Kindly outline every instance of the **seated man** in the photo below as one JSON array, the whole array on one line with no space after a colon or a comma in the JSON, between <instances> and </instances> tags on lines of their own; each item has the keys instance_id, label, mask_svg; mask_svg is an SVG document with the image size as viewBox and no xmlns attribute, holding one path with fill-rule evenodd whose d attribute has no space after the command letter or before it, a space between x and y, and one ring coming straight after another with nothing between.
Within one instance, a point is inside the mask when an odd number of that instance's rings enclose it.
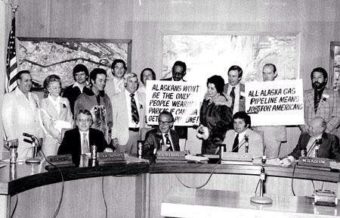
<instances>
[{"instance_id":1,"label":"seated man","mask_svg":"<svg viewBox=\"0 0 340 218\"><path fill-rule=\"evenodd\" d=\"M97 146L97 152L112 151L112 149L108 147L107 143L102 132L98 130L89 127L92 125L92 116L89 110L80 110L76 118L76 125L77 127L71 130L66 131L64 137L60 146L58 150L58 155L65 154L71 154L74 163L78 167L80 160L80 154L90 153L90 146L95 145Z\"/></svg>"},{"instance_id":2,"label":"seated man","mask_svg":"<svg viewBox=\"0 0 340 218\"><path fill-rule=\"evenodd\" d=\"M296 160L303 155L310 157L314 157L334 159L340 162L340 152L339 139L335 135L331 134L325 132L327 125L326 121L321 117L315 117L309 124L309 129L308 133L304 132L300 135L298 142L292 153L291 153L285 158L281 160L281 165L285 166L289 166Z\"/></svg>"},{"instance_id":3,"label":"seated man","mask_svg":"<svg viewBox=\"0 0 340 218\"><path fill-rule=\"evenodd\" d=\"M179 143L179 137L176 131L175 131L171 129L173 126L174 122L174 118L172 114L170 112L166 111L162 111L160 114L158 119L159 125L158 127L153 129L148 132L147 131L145 142L143 148L143 157L149 159L153 157L155 153L159 150L166 151L178 151L180 150Z\"/></svg>"},{"instance_id":4,"label":"seated man","mask_svg":"<svg viewBox=\"0 0 340 218\"><path fill-rule=\"evenodd\" d=\"M262 137L256 132L251 129L251 119L249 115L244 111L240 111L235 113L233 117L233 129L227 131L223 144L226 144L227 152L233 152L246 153L246 143L248 143L248 152L254 157L260 157L264 154L263 143Z\"/></svg>"}]
</instances>

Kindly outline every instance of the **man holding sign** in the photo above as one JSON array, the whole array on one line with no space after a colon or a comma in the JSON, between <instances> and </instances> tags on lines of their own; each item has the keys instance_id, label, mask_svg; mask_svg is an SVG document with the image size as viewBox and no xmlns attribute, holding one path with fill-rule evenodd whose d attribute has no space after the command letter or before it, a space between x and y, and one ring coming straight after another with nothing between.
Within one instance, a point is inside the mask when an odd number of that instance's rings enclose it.
<instances>
[{"instance_id":1,"label":"man holding sign","mask_svg":"<svg viewBox=\"0 0 340 218\"><path fill-rule=\"evenodd\" d=\"M280 150L281 144L282 142L286 141L286 135L287 135L285 126L260 126L256 128L256 130L263 134L264 143L265 149L265 155L269 158L275 158L279 157ZM278 75L276 71L276 67L273 63L268 63L264 65L262 74L263 76L263 81L274 81Z\"/></svg>"}]
</instances>

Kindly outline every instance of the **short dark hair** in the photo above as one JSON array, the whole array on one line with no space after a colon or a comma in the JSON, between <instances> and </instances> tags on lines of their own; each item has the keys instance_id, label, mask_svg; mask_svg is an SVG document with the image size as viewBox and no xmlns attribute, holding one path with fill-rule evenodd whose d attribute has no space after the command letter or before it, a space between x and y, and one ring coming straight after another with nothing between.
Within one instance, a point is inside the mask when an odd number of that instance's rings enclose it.
<instances>
[{"instance_id":1,"label":"short dark hair","mask_svg":"<svg viewBox=\"0 0 340 218\"><path fill-rule=\"evenodd\" d=\"M171 112L164 110L159 114L159 119L161 116L162 115L166 115L171 117L171 122L174 122L175 120Z\"/></svg>"},{"instance_id":2,"label":"short dark hair","mask_svg":"<svg viewBox=\"0 0 340 218\"><path fill-rule=\"evenodd\" d=\"M31 75L30 71L28 70L22 70L21 72L20 70L16 76L17 80L21 79L21 77L23 74L27 74Z\"/></svg>"},{"instance_id":3,"label":"short dark hair","mask_svg":"<svg viewBox=\"0 0 340 218\"><path fill-rule=\"evenodd\" d=\"M116 64L121 63L122 63L125 70L127 70L127 67L125 61L122 59L115 59L112 64L111 67L112 71L114 69Z\"/></svg>"},{"instance_id":4,"label":"short dark hair","mask_svg":"<svg viewBox=\"0 0 340 218\"><path fill-rule=\"evenodd\" d=\"M90 111L86 109L82 109L80 110L79 110L78 114L77 112L76 120L80 114L84 114L90 116L92 120L92 115Z\"/></svg>"},{"instance_id":5,"label":"short dark hair","mask_svg":"<svg viewBox=\"0 0 340 218\"><path fill-rule=\"evenodd\" d=\"M318 72L322 73L325 79L328 79L328 73L327 72L324 68L320 67L316 67L318 68L314 68L311 73L310 76L312 80L313 78L313 74L314 72Z\"/></svg>"},{"instance_id":6,"label":"short dark hair","mask_svg":"<svg viewBox=\"0 0 340 218\"><path fill-rule=\"evenodd\" d=\"M221 94L223 91L225 83L224 79L220 76L219 75L215 75L213 76L209 78L208 77L207 83L207 87L209 83L214 84L217 91L217 92Z\"/></svg>"},{"instance_id":7,"label":"short dark hair","mask_svg":"<svg viewBox=\"0 0 340 218\"><path fill-rule=\"evenodd\" d=\"M73 69L73 76L75 81L75 77L78 72L85 72L85 74L88 78L89 74L89 72L87 67L85 65L81 64L77 64Z\"/></svg>"},{"instance_id":8,"label":"short dark hair","mask_svg":"<svg viewBox=\"0 0 340 218\"><path fill-rule=\"evenodd\" d=\"M277 70L276 66L272 63L267 63L263 66L263 70L265 67L271 66L273 68L273 72L274 74Z\"/></svg>"},{"instance_id":9,"label":"short dark hair","mask_svg":"<svg viewBox=\"0 0 340 218\"><path fill-rule=\"evenodd\" d=\"M182 67L183 71L183 73L185 73L187 68L186 63L182 61L176 61L173 66L172 69L172 73L174 70L175 66L179 66Z\"/></svg>"},{"instance_id":10,"label":"short dark hair","mask_svg":"<svg viewBox=\"0 0 340 218\"><path fill-rule=\"evenodd\" d=\"M144 68L141 72L140 76L140 80L144 85L143 79L143 75L145 71L150 71L152 75L152 79L155 80L156 80L156 75L153 69L149 68Z\"/></svg>"},{"instance_id":11,"label":"short dark hair","mask_svg":"<svg viewBox=\"0 0 340 218\"><path fill-rule=\"evenodd\" d=\"M105 70L101 68L96 68L92 70L90 74L90 80L94 80L95 81L97 77L98 74L105 74L103 75L107 76L107 74Z\"/></svg>"},{"instance_id":12,"label":"short dark hair","mask_svg":"<svg viewBox=\"0 0 340 218\"><path fill-rule=\"evenodd\" d=\"M59 76L54 74L50 74L52 75L47 76L44 81L43 83L44 91L44 97L47 97L49 93L48 90L48 88L51 82L58 82L60 85L60 89L62 86L61 80Z\"/></svg>"},{"instance_id":13,"label":"short dark hair","mask_svg":"<svg viewBox=\"0 0 340 218\"><path fill-rule=\"evenodd\" d=\"M238 72L238 77L241 78L243 74L243 71L241 67L237 65L232 65L228 70L228 74L229 76L229 72L235 70Z\"/></svg>"},{"instance_id":14,"label":"short dark hair","mask_svg":"<svg viewBox=\"0 0 340 218\"><path fill-rule=\"evenodd\" d=\"M249 115L244 111L238 111L240 112L236 112L233 116L233 122L236 119L240 119L244 120L245 124L249 126L247 127L250 128L251 126L251 119Z\"/></svg>"}]
</instances>

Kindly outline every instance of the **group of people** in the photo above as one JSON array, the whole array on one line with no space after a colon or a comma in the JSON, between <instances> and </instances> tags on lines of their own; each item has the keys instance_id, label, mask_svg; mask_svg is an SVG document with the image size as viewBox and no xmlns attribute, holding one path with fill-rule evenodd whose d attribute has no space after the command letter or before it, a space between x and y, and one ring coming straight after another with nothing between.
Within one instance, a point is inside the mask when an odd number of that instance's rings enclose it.
<instances>
[{"instance_id":1,"label":"group of people","mask_svg":"<svg viewBox=\"0 0 340 218\"><path fill-rule=\"evenodd\" d=\"M76 65L73 69L74 84L67 87L63 91L60 77L56 75L48 75L44 81L44 98L40 100L37 95L31 92L32 80L30 72L25 70L19 72L17 76L18 87L12 92L5 94L2 107L2 117L4 130L7 140L17 139L19 143L18 151L19 159L31 158L33 150L29 140L24 140L24 132L42 139L42 150L46 156L60 154L72 154L74 162L79 164L80 155L89 152L90 145L96 145L99 152L105 151L110 152L115 151L127 153L131 155L137 156L137 141L142 139L144 143L142 154L146 159L155 155L158 150L171 151L180 151L179 140L182 136L187 134L188 127L174 127L174 117L170 112L164 111L159 114L158 125L146 133L145 138L141 136L142 129L149 127L145 120L145 88L147 80L156 80L156 73L150 68L145 68L140 75L141 84L136 74L127 72L126 63L121 59L115 59L111 66L113 78L108 78L107 71L101 68L96 68L89 72L86 66L81 64ZM241 67L234 65L228 69L228 84L220 75L215 75L207 79L207 91L202 102L200 110L200 124L197 129L197 137L202 140L201 154L216 154L219 150L219 144L226 144L227 151L240 153L249 152L255 157L265 155L269 158L276 158L280 156L281 144L286 141L287 135L285 126L264 126L252 127L250 117L245 111L245 86L241 83L243 72ZM311 71L312 89L304 92L305 125L300 126L301 136L295 149L286 157L281 160L284 165L288 165L302 155L304 150L306 154L340 160L340 150L338 136L338 128L340 124L340 100L337 92L327 89L328 74L324 69L319 67ZM185 82L186 64L181 61L176 61L172 68L172 77L163 80ZM274 64L268 63L263 66L263 81L274 81L278 74ZM244 141L249 144L249 150L245 151ZM316 146L315 139L323 141Z\"/></svg>"}]
</instances>

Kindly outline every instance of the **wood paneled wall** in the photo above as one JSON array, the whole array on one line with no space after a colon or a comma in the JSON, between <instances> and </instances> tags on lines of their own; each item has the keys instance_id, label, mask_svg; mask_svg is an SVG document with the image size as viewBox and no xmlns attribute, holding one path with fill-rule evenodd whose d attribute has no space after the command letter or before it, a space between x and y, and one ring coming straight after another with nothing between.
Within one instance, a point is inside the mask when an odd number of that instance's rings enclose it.
<instances>
[{"instance_id":1,"label":"wood paneled wall","mask_svg":"<svg viewBox=\"0 0 340 218\"><path fill-rule=\"evenodd\" d=\"M162 66L162 35L171 33L182 34L219 34L242 33L267 33L271 34L300 33L300 76L304 81L305 90L311 87L309 75L313 68L319 66L329 69L329 53L330 41L340 41L340 16L338 12L340 8L340 1L333 0L197 0L67 0L20 0L19 5L17 28L17 35L23 37L48 37L126 39L132 39L132 71L138 74L144 67L150 67L155 70L159 78ZM293 134L289 135L288 150L296 143L298 134L295 128L291 130Z\"/></svg>"}]
</instances>

